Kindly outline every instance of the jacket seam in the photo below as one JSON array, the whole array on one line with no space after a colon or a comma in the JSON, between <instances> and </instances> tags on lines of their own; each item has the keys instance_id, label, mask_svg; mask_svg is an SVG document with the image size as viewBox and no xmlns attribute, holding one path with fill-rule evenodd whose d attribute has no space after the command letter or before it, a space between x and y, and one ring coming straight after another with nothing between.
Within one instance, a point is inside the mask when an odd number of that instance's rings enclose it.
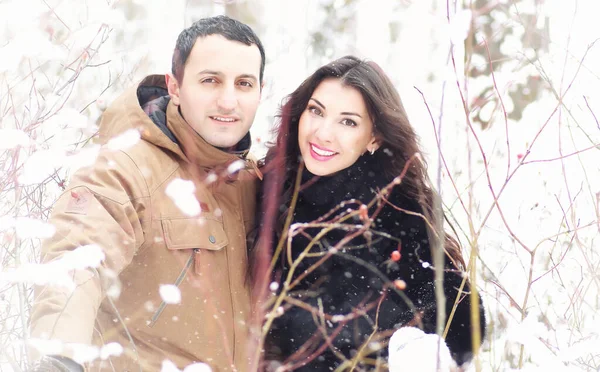
<instances>
[{"instance_id":1,"label":"jacket seam","mask_svg":"<svg viewBox=\"0 0 600 372\"><path fill-rule=\"evenodd\" d=\"M152 244L153 237L146 237L147 232L151 233L152 227L153 214L154 208L153 209L152 199L148 183L141 170L136 162L127 151L119 150L135 167L146 188L147 195L142 197L136 198L130 198L130 202L136 201L145 198L147 198L149 205L145 212L150 214L149 218L142 218L141 224L143 241L136 250L138 254L144 250L147 246ZM138 211L132 203L132 207L136 210L136 215ZM140 221L139 215L137 220Z\"/></svg>"},{"instance_id":2,"label":"jacket seam","mask_svg":"<svg viewBox=\"0 0 600 372\"><path fill-rule=\"evenodd\" d=\"M174 163L174 167L171 171L167 173L165 177L161 177L161 179L160 180L152 190L149 189L150 196L151 195L153 195L158 188L165 184L166 181L172 176L181 168L179 164L173 160L172 160Z\"/></svg>"},{"instance_id":3,"label":"jacket seam","mask_svg":"<svg viewBox=\"0 0 600 372\"><path fill-rule=\"evenodd\" d=\"M131 156L130 154L122 150L119 151L124 154L133 164L136 168L140 177L143 181L146 187L147 195L147 197L150 197L151 194L150 193L149 186L147 182L147 181L138 165Z\"/></svg>"},{"instance_id":4,"label":"jacket seam","mask_svg":"<svg viewBox=\"0 0 600 372\"><path fill-rule=\"evenodd\" d=\"M230 265L230 258L229 251L226 246L224 250L227 258L227 267L228 273L227 277L228 281L229 293L231 308L231 319L233 335L232 346L232 362L235 363L236 347L236 334L235 315L236 317L235 310L234 301L232 291L232 282L231 275L232 271ZM230 249L230 244L229 247Z\"/></svg>"}]
</instances>

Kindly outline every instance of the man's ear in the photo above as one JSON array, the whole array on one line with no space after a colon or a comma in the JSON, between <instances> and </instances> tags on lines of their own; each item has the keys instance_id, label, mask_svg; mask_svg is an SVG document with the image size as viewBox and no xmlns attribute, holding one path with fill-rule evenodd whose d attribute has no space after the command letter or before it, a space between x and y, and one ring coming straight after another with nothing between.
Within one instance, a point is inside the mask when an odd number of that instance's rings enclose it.
<instances>
[{"instance_id":1,"label":"man's ear","mask_svg":"<svg viewBox=\"0 0 600 372\"><path fill-rule=\"evenodd\" d=\"M260 86L260 98L262 98L262 93L265 86L265 82L263 81Z\"/></svg>"},{"instance_id":2,"label":"man's ear","mask_svg":"<svg viewBox=\"0 0 600 372\"><path fill-rule=\"evenodd\" d=\"M180 102L179 93L179 84L176 78L171 74L169 73L165 75L165 81L167 86L168 92L170 96L172 101L175 105L179 106Z\"/></svg>"}]
</instances>

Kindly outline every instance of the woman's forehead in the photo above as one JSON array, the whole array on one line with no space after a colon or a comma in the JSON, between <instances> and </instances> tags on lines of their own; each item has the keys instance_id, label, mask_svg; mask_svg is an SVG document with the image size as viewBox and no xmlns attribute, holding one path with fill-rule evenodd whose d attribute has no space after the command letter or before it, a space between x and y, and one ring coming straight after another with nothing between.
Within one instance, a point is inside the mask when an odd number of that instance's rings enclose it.
<instances>
[{"instance_id":1,"label":"woman's forehead","mask_svg":"<svg viewBox=\"0 0 600 372\"><path fill-rule=\"evenodd\" d=\"M361 93L356 88L346 85L340 79L330 78L322 81L313 92L311 98L318 101L328 112L338 113L351 112L357 113L364 117L368 114L366 105Z\"/></svg>"}]
</instances>

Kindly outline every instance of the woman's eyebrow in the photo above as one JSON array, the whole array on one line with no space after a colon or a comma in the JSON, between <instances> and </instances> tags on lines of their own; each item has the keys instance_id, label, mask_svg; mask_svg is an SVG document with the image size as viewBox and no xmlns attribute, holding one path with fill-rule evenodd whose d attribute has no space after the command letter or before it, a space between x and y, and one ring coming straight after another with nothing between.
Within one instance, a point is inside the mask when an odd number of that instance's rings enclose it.
<instances>
[{"instance_id":1,"label":"woman's eyebrow","mask_svg":"<svg viewBox=\"0 0 600 372\"><path fill-rule=\"evenodd\" d=\"M340 114L345 115L349 115L356 116L362 118L362 116L360 114L351 112L343 112Z\"/></svg>"},{"instance_id":2,"label":"woman's eyebrow","mask_svg":"<svg viewBox=\"0 0 600 372\"><path fill-rule=\"evenodd\" d=\"M347 115L356 116L360 118L362 118L362 116L360 114L352 112L342 112L339 114L343 115ZM326 106L324 105L319 101L315 98L312 97L309 99L314 101L320 106L324 109L326 109Z\"/></svg>"},{"instance_id":3,"label":"woman's eyebrow","mask_svg":"<svg viewBox=\"0 0 600 372\"><path fill-rule=\"evenodd\" d=\"M309 99L314 101L320 106L324 109L326 109L325 105L324 105L319 101L315 98L312 97Z\"/></svg>"}]
</instances>

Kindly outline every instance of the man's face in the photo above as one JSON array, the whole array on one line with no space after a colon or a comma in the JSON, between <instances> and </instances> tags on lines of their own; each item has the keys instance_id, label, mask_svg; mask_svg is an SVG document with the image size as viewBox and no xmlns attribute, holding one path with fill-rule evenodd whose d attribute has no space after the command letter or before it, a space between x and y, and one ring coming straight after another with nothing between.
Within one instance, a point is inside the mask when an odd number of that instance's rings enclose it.
<instances>
[{"instance_id":1,"label":"man's face","mask_svg":"<svg viewBox=\"0 0 600 372\"><path fill-rule=\"evenodd\" d=\"M179 83L172 75L167 78L169 93L174 103L180 106L181 113L189 125L205 140L213 146L224 148L237 144L248 132L253 122L261 96L260 76L261 56L257 45L248 46L242 43L229 40L220 35L210 35L196 40L185 66L183 79Z\"/></svg>"}]
</instances>

